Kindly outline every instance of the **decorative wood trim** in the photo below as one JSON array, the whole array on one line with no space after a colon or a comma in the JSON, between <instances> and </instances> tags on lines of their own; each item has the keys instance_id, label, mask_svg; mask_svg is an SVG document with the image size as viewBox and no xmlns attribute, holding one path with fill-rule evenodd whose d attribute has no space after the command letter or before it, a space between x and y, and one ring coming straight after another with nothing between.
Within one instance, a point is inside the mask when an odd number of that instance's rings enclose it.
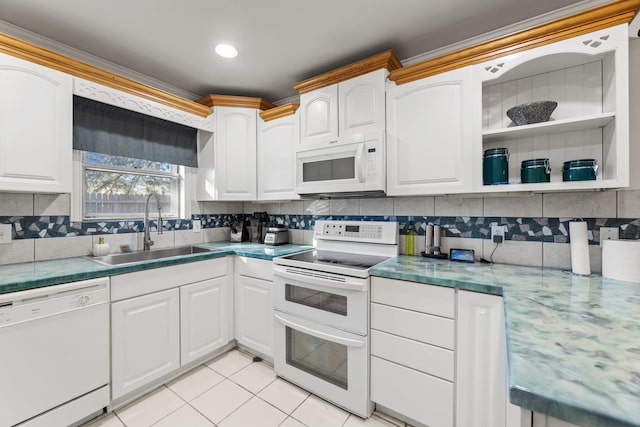
<instances>
[{"instance_id":1,"label":"decorative wood trim","mask_svg":"<svg viewBox=\"0 0 640 427\"><path fill-rule=\"evenodd\" d=\"M295 114L300 105L299 103L290 103L284 105L272 108L259 113L260 117L266 122L285 117Z\"/></svg>"},{"instance_id":2,"label":"decorative wood trim","mask_svg":"<svg viewBox=\"0 0 640 427\"><path fill-rule=\"evenodd\" d=\"M4 34L0 33L0 52L51 68L59 71L113 88L171 107L202 117L206 117L211 114L211 109L197 103L140 83L66 56Z\"/></svg>"},{"instance_id":3,"label":"decorative wood trim","mask_svg":"<svg viewBox=\"0 0 640 427\"><path fill-rule=\"evenodd\" d=\"M481 63L496 58L552 43L631 21L640 7L640 0L618 0L600 6L505 36L439 56L428 60L392 71L389 76L390 80L394 81L398 84L402 84L470 65Z\"/></svg>"},{"instance_id":4,"label":"decorative wood trim","mask_svg":"<svg viewBox=\"0 0 640 427\"><path fill-rule=\"evenodd\" d=\"M305 80L297 83L293 85L294 89L301 94L359 76L385 67L390 73L394 70L400 69L402 66L392 49L387 51L374 55L370 57L336 69Z\"/></svg>"},{"instance_id":5,"label":"decorative wood trim","mask_svg":"<svg viewBox=\"0 0 640 427\"><path fill-rule=\"evenodd\" d=\"M162 119L194 128L214 132L214 116L200 117L175 108L159 104L140 97L113 88L80 78L76 78L74 82L73 89L74 94L86 98L95 100L100 102Z\"/></svg>"},{"instance_id":6,"label":"decorative wood trim","mask_svg":"<svg viewBox=\"0 0 640 427\"><path fill-rule=\"evenodd\" d=\"M208 94L195 102L211 107L219 107L223 106L228 107L234 107L253 108L263 110L267 110L275 107L275 105L261 98L226 95Z\"/></svg>"}]
</instances>

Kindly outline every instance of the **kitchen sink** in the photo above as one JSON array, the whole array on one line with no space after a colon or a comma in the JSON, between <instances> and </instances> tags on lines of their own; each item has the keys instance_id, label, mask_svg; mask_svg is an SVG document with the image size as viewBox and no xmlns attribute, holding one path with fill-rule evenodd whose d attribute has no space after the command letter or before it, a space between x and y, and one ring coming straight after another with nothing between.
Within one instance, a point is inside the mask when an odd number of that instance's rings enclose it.
<instances>
[{"instance_id":1,"label":"kitchen sink","mask_svg":"<svg viewBox=\"0 0 640 427\"><path fill-rule=\"evenodd\" d=\"M100 263L108 265L119 265L129 263L152 260L161 259L171 257L201 253L215 252L219 250L195 246L181 246L183 247L178 247L145 251L140 251L127 253L113 254L91 258Z\"/></svg>"}]
</instances>

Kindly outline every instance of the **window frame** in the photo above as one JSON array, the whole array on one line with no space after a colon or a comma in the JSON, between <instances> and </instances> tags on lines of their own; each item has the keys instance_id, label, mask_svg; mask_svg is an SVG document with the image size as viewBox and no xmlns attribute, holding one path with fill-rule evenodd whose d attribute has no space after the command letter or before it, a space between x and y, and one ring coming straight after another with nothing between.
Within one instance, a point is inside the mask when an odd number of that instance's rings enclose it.
<instances>
[{"instance_id":1,"label":"window frame","mask_svg":"<svg viewBox=\"0 0 640 427\"><path fill-rule=\"evenodd\" d=\"M86 162L86 151L74 150L74 192L77 196L72 198L72 216L86 222L93 222L101 220L136 219L144 218L144 212L138 213L118 213L106 215L87 216L85 209L86 203L86 191L87 187L86 174L86 170L110 173L116 173L145 176L154 176L164 178L169 178L175 180L175 198L172 193L171 202L171 212L163 212L163 218L170 219L176 219L186 214L185 210L186 177L186 166L171 164L176 170L169 172L114 165L114 166L90 162Z\"/></svg>"}]
</instances>

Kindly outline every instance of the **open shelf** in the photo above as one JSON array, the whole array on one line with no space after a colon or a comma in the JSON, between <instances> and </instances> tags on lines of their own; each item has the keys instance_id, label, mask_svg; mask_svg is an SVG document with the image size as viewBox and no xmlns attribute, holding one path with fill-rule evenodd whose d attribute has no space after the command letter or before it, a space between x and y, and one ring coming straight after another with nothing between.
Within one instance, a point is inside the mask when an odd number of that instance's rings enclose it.
<instances>
[{"instance_id":1,"label":"open shelf","mask_svg":"<svg viewBox=\"0 0 640 427\"><path fill-rule=\"evenodd\" d=\"M599 179L587 181L554 181L546 183L529 183L513 182L509 184L499 185L483 185L481 191L494 193L515 192L543 192L563 190L567 191L588 190L595 190L605 188L615 188L620 187L620 183L615 180L606 180Z\"/></svg>"},{"instance_id":2,"label":"open shelf","mask_svg":"<svg viewBox=\"0 0 640 427\"><path fill-rule=\"evenodd\" d=\"M570 132L604 127L615 118L615 113L610 112L606 113L583 116L566 119L556 120L528 125L516 126L492 130L483 131L483 142L498 142L520 138L531 137L556 133Z\"/></svg>"}]
</instances>

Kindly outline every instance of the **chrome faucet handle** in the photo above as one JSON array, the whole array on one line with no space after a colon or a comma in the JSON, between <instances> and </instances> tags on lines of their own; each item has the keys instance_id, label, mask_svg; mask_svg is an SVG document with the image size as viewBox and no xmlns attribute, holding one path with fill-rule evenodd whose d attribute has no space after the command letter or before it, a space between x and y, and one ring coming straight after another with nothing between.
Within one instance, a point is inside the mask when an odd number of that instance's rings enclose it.
<instances>
[{"instance_id":1,"label":"chrome faucet handle","mask_svg":"<svg viewBox=\"0 0 640 427\"><path fill-rule=\"evenodd\" d=\"M163 220L160 212L160 208L158 205L158 211L157 234L163 234Z\"/></svg>"}]
</instances>

